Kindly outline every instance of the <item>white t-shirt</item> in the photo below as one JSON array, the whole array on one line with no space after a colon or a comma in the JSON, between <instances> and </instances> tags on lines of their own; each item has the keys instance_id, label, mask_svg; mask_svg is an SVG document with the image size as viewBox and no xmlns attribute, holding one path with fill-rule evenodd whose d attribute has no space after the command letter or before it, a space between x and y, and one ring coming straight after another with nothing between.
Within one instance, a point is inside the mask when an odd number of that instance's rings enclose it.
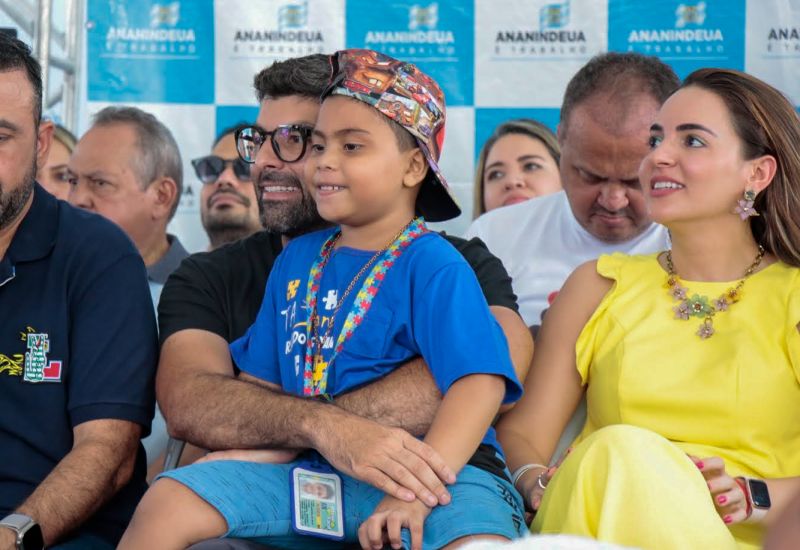
<instances>
[{"instance_id":1,"label":"white t-shirt","mask_svg":"<svg viewBox=\"0 0 800 550\"><path fill-rule=\"evenodd\" d=\"M597 239L582 227L574 217L564 191L533 199L517 204L493 210L483 215L473 222L466 234L467 238L477 237L484 241L490 251L502 261L513 281L513 289L517 296L521 315L528 326L541 324L541 313L549 306L548 296L559 290L572 271L584 262L596 259L599 255L620 252L635 254L647 254L667 249L668 237L666 228L654 223L642 234L629 241L611 244Z\"/></svg>"}]
</instances>

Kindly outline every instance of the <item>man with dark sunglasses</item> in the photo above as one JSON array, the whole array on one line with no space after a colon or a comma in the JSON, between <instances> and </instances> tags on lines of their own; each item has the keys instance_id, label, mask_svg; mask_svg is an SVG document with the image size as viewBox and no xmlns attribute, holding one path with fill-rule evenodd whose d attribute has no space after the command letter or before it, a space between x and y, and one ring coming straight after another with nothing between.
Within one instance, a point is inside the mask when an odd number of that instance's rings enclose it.
<instances>
[{"instance_id":1,"label":"man with dark sunglasses","mask_svg":"<svg viewBox=\"0 0 800 550\"><path fill-rule=\"evenodd\" d=\"M209 253L201 253L186 259L167 282L159 307L161 350L157 385L158 399L173 435L207 449L260 448L275 461L286 460L287 449L315 449L339 469L393 495L450 498L440 477L442 461L433 450L413 436L425 433L442 398L423 360L415 359L383 379L335 398L332 403L287 396L244 375L236 377L228 346L248 329L257 315L269 273L277 255L292 237L326 226L303 183L305 163L308 156L308 131L317 121L320 95L327 86L330 72L328 56L317 54L276 63L257 75L254 82L261 108L255 125L239 130L237 144L241 158L250 162L264 231ZM531 335L517 313L516 299L502 264L478 241L447 237L472 266L494 314L506 334L518 377L524 379L532 353ZM256 548L255 543L226 540L203 543L203 549ZM476 455L473 459L493 468L495 456ZM287 292L305 292L305 288L288 288Z\"/></svg>"},{"instance_id":2,"label":"man with dark sunglasses","mask_svg":"<svg viewBox=\"0 0 800 550\"><path fill-rule=\"evenodd\" d=\"M192 164L198 178L203 184L200 195L200 211L202 224L209 238L209 250L213 250L227 243L231 243L248 236L262 229L259 219L258 203L250 176L250 165L239 157L236 146L236 129L245 126L241 124L224 130L218 135L210 155L192 160Z\"/></svg>"}]
</instances>

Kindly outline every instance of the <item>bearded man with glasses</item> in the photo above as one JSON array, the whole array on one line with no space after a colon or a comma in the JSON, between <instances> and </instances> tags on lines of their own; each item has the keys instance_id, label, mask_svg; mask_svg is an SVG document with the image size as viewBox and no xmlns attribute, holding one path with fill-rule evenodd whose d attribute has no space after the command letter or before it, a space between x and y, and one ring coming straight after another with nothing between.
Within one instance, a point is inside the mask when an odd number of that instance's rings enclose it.
<instances>
[{"instance_id":1,"label":"bearded man with glasses","mask_svg":"<svg viewBox=\"0 0 800 550\"><path fill-rule=\"evenodd\" d=\"M213 250L225 244L234 242L246 237L262 229L260 220L258 203L250 175L250 165L238 156L236 142L236 133L238 129L245 126L241 124L221 131L214 144L210 155L192 160L192 164L198 178L203 184L200 195L200 207L201 221L209 239L209 250Z\"/></svg>"},{"instance_id":2,"label":"bearded man with glasses","mask_svg":"<svg viewBox=\"0 0 800 550\"><path fill-rule=\"evenodd\" d=\"M172 435L206 449L262 449L263 456L272 461L290 461L298 449L315 449L339 470L396 496L409 498L435 495L444 501L450 498L440 474L443 462L433 449L414 437L426 432L442 398L424 361L418 357L380 380L334 398L331 403L286 395L247 375L236 375L227 344L242 336L257 316L268 276L277 255L292 237L326 226L303 182L310 135L320 108L319 98L329 83L330 71L328 56L317 54L275 63L255 76L255 86L260 107L256 123L236 132L239 156L250 164L262 223L266 229L234 244L187 258L168 280L159 305L161 351L157 384L158 399ZM532 341L527 328L519 316L509 277L502 265L480 241L447 237L472 266L492 311L506 334L517 376L524 379L532 354ZM257 548L254 542L225 539L195 545L206 549ZM305 293L298 283L287 288L286 293ZM494 457L476 455L473 459L491 465ZM195 448L183 458L199 456L203 452Z\"/></svg>"}]
</instances>

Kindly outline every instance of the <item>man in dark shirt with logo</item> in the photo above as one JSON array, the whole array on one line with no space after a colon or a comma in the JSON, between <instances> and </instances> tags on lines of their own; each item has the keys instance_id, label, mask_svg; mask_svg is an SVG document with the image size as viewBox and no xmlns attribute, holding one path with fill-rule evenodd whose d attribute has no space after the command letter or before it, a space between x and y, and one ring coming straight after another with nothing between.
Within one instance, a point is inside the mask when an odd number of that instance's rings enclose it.
<instances>
[{"instance_id":1,"label":"man in dark shirt with logo","mask_svg":"<svg viewBox=\"0 0 800 550\"><path fill-rule=\"evenodd\" d=\"M328 56L313 55L277 63L256 75L255 86L261 106L256 126L239 130L240 155L254 159L252 171L264 231L210 253L198 254L186 259L166 283L159 306L160 333L162 348L158 377L159 403L173 435L207 449L264 448L314 448L340 470L395 495L431 495L446 499L446 490L435 471L443 463L431 448L413 437L426 432L441 398L424 361L417 359L381 380L337 398L333 404L290 396L235 378L227 344L242 335L256 318L273 260L290 238L323 226L315 205L302 183L308 140L319 110L319 97L329 81ZM523 380L533 351L529 332L516 312L516 303L506 271L478 240L449 239L471 264L494 314L506 334L517 374ZM475 457L490 463L492 457Z\"/></svg>"},{"instance_id":2,"label":"man in dark shirt with logo","mask_svg":"<svg viewBox=\"0 0 800 550\"><path fill-rule=\"evenodd\" d=\"M41 124L42 84L39 65L22 42L0 34L0 313L0 549L75 548L114 548L144 490L144 453L139 440L149 429L154 407L153 380L158 350L155 321L141 257L120 229L97 215L82 212L51 196L35 182L35 172L45 164L52 136L52 125Z\"/></svg>"}]
</instances>

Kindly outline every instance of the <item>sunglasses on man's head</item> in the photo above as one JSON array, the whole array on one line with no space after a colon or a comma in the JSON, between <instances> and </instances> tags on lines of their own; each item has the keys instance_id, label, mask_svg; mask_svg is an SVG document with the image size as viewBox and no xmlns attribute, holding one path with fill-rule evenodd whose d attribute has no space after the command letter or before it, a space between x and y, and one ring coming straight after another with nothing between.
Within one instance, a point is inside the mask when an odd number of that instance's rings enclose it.
<instances>
[{"instance_id":1,"label":"sunglasses on man's head","mask_svg":"<svg viewBox=\"0 0 800 550\"><path fill-rule=\"evenodd\" d=\"M235 133L236 146L241 159L250 164L254 163L261 146L269 139L274 154L283 162L290 163L300 160L306 152L308 141L313 129L307 125L290 124L277 126L273 131L267 131L257 126L247 126L239 128Z\"/></svg>"},{"instance_id":2,"label":"sunglasses on man's head","mask_svg":"<svg viewBox=\"0 0 800 550\"><path fill-rule=\"evenodd\" d=\"M250 168L249 164L239 158L233 159L224 159L215 155L209 155L191 161L199 180L204 184L211 184L216 181L229 164L232 166L235 176L241 181L250 181Z\"/></svg>"}]
</instances>

